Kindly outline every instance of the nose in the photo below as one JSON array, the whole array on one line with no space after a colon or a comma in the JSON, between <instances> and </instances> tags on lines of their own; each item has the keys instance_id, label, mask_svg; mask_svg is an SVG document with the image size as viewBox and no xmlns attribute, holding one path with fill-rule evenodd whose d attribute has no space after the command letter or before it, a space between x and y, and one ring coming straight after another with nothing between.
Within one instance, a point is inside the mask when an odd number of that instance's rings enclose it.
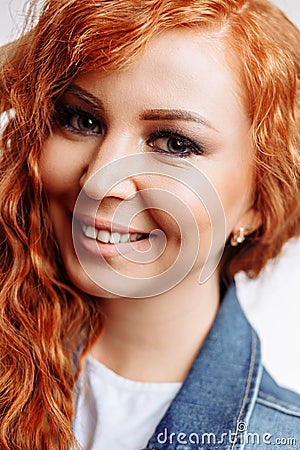
<instances>
[{"instance_id":1,"label":"nose","mask_svg":"<svg viewBox=\"0 0 300 450\"><path fill-rule=\"evenodd\" d=\"M126 156L133 154L132 150L133 144L123 139L108 139L103 141L98 150L93 155L85 169L80 181L80 186L86 195L90 198L96 200L100 200L105 197L114 197L122 199L134 196L138 190L134 176L134 168L132 168L132 176L124 176L122 169L126 166ZM126 167L126 172L128 175L128 167Z\"/></svg>"}]
</instances>

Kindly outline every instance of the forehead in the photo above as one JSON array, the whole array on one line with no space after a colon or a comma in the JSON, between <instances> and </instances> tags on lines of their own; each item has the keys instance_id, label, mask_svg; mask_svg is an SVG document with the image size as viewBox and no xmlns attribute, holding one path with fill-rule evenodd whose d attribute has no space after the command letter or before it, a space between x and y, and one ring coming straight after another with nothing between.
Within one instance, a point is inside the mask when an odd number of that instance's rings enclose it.
<instances>
[{"instance_id":1,"label":"forehead","mask_svg":"<svg viewBox=\"0 0 300 450\"><path fill-rule=\"evenodd\" d=\"M148 43L146 50L135 57L125 69L108 72L100 69L79 76L76 81L80 86L98 96L108 105L120 103L117 109L121 111L124 103L139 108L184 108L196 111L200 109L200 113L219 122L238 124L242 121L249 121L243 101L243 95L238 68L238 64L233 64L234 58L232 50L219 32L195 31L184 29L173 29L162 33Z\"/></svg>"},{"instance_id":2,"label":"forehead","mask_svg":"<svg viewBox=\"0 0 300 450\"><path fill-rule=\"evenodd\" d=\"M103 75L114 73L116 74L129 72L131 68L137 67L153 58L156 60L159 59L161 65L165 59L164 75L167 73L167 69L174 62L173 70L177 71L180 67L193 70L192 62L200 61L201 54L209 54L225 68L232 70L237 76L235 81L239 81L239 77L238 73L240 64L237 56L232 48L227 42L226 30L218 28L211 30L196 28L189 29L182 27L177 27L161 32L150 39L146 45L137 50L134 55L128 56L126 62L120 70L118 67L118 59L123 60L122 50L119 51L119 57L116 61L116 55L107 52L107 57L111 59L111 63L106 65L103 71ZM101 71L101 66L96 69L100 76ZM182 60L178 65L178 58ZM101 48L101 41L98 46Z\"/></svg>"}]
</instances>

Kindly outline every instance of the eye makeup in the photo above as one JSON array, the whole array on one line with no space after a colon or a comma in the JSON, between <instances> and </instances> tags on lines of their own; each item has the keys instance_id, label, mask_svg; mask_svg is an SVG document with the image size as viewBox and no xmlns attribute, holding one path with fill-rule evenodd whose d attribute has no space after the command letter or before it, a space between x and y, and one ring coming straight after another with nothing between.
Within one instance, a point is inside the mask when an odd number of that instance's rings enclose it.
<instances>
[{"instance_id":1,"label":"eye makeup","mask_svg":"<svg viewBox=\"0 0 300 450\"><path fill-rule=\"evenodd\" d=\"M56 107L54 118L54 122L59 126L73 133L82 135L84 136L99 135L103 134L103 125L100 119L90 112L76 105L72 104L61 104Z\"/></svg>"},{"instance_id":2,"label":"eye makeup","mask_svg":"<svg viewBox=\"0 0 300 450\"><path fill-rule=\"evenodd\" d=\"M200 156L206 154L206 146L193 138L188 137L186 132L179 130L172 125L172 127L164 127L160 128L156 127L153 131L149 130L149 136L145 140L146 145L153 151L159 153L168 155L172 157L185 158L193 156ZM103 135L105 127L101 120L92 113L83 108L73 104L61 104L57 106L54 117L54 123L58 126L76 135L85 136L96 136Z\"/></svg>"},{"instance_id":3,"label":"eye makeup","mask_svg":"<svg viewBox=\"0 0 300 450\"><path fill-rule=\"evenodd\" d=\"M183 110L172 110L168 109L164 110L154 110L144 111L139 117L139 122L138 127L141 128L141 124L145 123L144 133L142 131L144 145L152 150L151 151L175 158L185 158L205 155L209 155L211 145L207 144L206 140L203 136L203 128L211 128L202 117ZM61 98L56 107L53 122L55 126L67 132L79 137L93 137L104 136L107 131L107 127L103 118L105 114L104 107L101 100L88 93L84 90L84 98L80 88L72 85L64 94ZM189 130L189 126L180 127L178 122L190 122L193 128L200 126L200 139L198 133Z\"/></svg>"},{"instance_id":4,"label":"eye makeup","mask_svg":"<svg viewBox=\"0 0 300 450\"><path fill-rule=\"evenodd\" d=\"M193 155L203 155L205 151L204 145L199 143L195 142L195 140L188 137L180 131L178 131L173 128L160 128L151 133L151 134L147 141L150 148L157 152L165 154L172 156L183 158L189 157Z\"/></svg>"}]
</instances>

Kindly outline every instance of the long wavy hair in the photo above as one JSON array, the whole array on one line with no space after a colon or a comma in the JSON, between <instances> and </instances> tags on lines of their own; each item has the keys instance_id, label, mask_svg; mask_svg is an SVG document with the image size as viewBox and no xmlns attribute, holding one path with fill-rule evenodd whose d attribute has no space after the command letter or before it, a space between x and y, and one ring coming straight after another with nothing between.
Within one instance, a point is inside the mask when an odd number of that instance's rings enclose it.
<instances>
[{"instance_id":1,"label":"long wavy hair","mask_svg":"<svg viewBox=\"0 0 300 450\"><path fill-rule=\"evenodd\" d=\"M147 46L148 41L162 31L176 27L198 30L217 30L221 39L227 41L240 60L240 79L244 86L245 100L252 126L252 139L256 152L253 206L260 211L262 222L260 228L238 247L232 249L227 245L222 262L223 277L230 280L238 270L246 270L251 277L257 275L268 259L276 256L287 239L300 233L299 193L300 189L299 149L300 111L300 35L295 26L274 6L266 0L46 0L34 24L20 39L2 49L0 77L0 107L9 119L2 133L0 170L0 446L2 450L65 449L78 447L72 432L76 383L84 356L102 330L101 314L96 300L78 291L67 279L51 226L39 171L40 152L51 131L56 102L78 73L100 68L107 71L125 69Z\"/></svg>"}]
</instances>

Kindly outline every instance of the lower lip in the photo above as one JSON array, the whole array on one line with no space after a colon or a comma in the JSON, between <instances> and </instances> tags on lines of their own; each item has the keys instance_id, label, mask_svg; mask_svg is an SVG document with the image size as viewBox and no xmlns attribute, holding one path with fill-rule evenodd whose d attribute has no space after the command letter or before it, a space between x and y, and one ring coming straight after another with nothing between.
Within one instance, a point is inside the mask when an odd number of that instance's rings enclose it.
<instances>
[{"instance_id":1,"label":"lower lip","mask_svg":"<svg viewBox=\"0 0 300 450\"><path fill-rule=\"evenodd\" d=\"M149 250L150 243L148 237L140 240L126 243L110 244L112 243L103 243L94 239L86 237L78 221L74 221L73 228L73 240L80 245L83 249L87 251L91 254L98 257L101 256L104 258L116 256L122 256L122 254L127 254L133 251L145 251ZM74 246L77 248L77 245Z\"/></svg>"}]
</instances>

